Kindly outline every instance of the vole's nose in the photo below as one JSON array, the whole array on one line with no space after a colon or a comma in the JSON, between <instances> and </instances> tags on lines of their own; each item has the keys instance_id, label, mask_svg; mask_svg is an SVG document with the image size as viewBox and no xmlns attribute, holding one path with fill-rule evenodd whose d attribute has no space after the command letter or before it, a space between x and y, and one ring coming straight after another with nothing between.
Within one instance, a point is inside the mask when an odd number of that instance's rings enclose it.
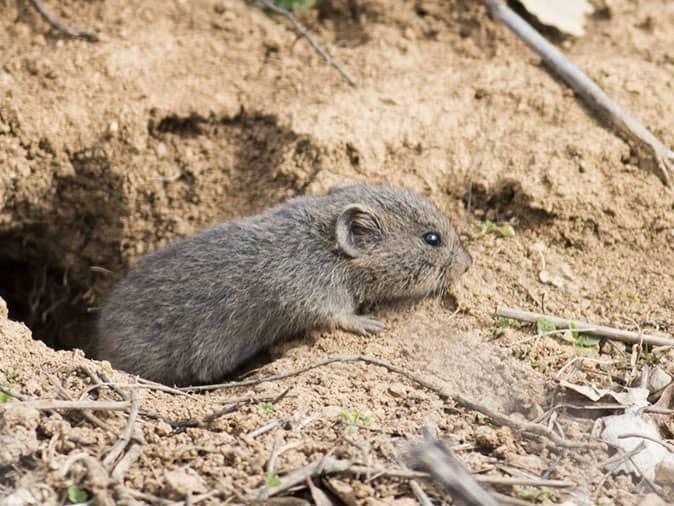
<instances>
[{"instance_id":1,"label":"vole's nose","mask_svg":"<svg viewBox=\"0 0 674 506\"><path fill-rule=\"evenodd\" d=\"M462 268L461 274L462 274L469 270L473 263L473 259L468 250L462 247L460 250L459 259L459 264Z\"/></svg>"}]
</instances>

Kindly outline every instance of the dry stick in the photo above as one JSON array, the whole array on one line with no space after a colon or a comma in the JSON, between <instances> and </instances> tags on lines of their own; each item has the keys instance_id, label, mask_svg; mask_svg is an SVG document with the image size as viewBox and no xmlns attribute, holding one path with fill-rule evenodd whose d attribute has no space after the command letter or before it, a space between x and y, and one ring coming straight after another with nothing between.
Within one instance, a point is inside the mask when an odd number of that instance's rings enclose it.
<instances>
[{"instance_id":1,"label":"dry stick","mask_svg":"<svg viewBox=\"0 0 674 506\"><path fill-rule=\"evenodd\" d=\"M0 385L0 392L5 394L20 401L28 401L32 400L32 398L23 394L16 392L12 390L7 387Z\"/></svg>"},{"instance_id":2,"label":"dry stick","mask_svg":"<svg viewBox=\"0 0 674 506\"><path fill-rule=\"evenodd\" d=\"M421 505L422 506L433 506L432 502L428 496L423 490L417 481L412 480L408 483L413 493Z\"/></svg>"},{"instance_id":3,"label":"dry stick","mask_svg":"<svg viewBox=\"0 0 674 506\"><path fill-rule=\"evenodd\" d=\"M560 317L501 306L497 308L497 315L503 317L523 321L535 323L540 319L544 319L550 322L559 328L564 329L575 327L582 328L584 333L612 339L633 344L639 344L643 343L661 346L674 346L674 340L665 336L650 335L598 325L583 321L566 319Z\"/></svg>"},{"instance_id":4,"label":"dry stick","mask_svg":"<svg viewBox=\"0 0 674 506\"><path fill-rule=\"evenodd\" d=\"M52 410L56 409L71 410L84 410L117 411L125 410L129 408L131 402L125 401L101 401L79 400L74 401L64 400L42 399L22 401L19 403L8 403L0 404L0 410L3 406L11 409L12 406L19 405L23 407L32 408L40 410ZM1 386L0 391L5 391Z\"/></svg>"},{"instance_id":5,"label":"dry stick","mask_svg":"<svg viewBox=\"0 0 674 506\"><path fill-rule=\"evenodd\" d=\"M269 0L258 0L264 7L287 18L293 25L298 34L306 39L314 49L327 63L335 68L352 86L356 87L358 83L343 67L338 61L334 59L324 50L322 48L308 31L296 18L291 12L279 7Z\"/></svg>"},{"instance_id":6,"label":"dry stick","mask_svg":"<svg viewBox=\"0 0 674 506\"><path fill-rule=\"evenodd\" d=\"M410 450L409 458L411 467L424 470L443 486L455 502L472 506L498 506L498 503L490 493L482 487L454 456L451 451L441 441L427 436L424 442L416 445Z\"/></svg>"},{"instance_id":7,"label":"dry stick","mask_svg":"<svg viewBox=\"0 0 674 506\"><path fill-rule=\"evenodd\" d=\"M113 469L113 465L120 455L130 442L134 431L135 422L139 412L140 404L139 394L137 389L132 389L130 399L131 404L126 426L121 433L118 440L108 453L103 462L104 467L109 470Z\"/></svg>"},{"instance_id":8,"label":"dry stick","mask_svg":"<svg viewBox=\"0 0 674 506\"><path fill-rule=\"evenodd\" d=\"M550 43L513 11L498 0L483 0L495 19L503 23L532 49L543 58L544 62L558 74L564 82L580 95L590 107L597 111L605 118L625 137L634 144L646 148L655 163L657 175L665 185L671 186L670 174L674 171L674 152L668 148L659 140L634 117L623 109L614 101L593 81L579 68L564 56L555 46Z\"/></svg>"},{"instance_id":9,"label":"dry stick","mask_svg":"<svg viewBox=\"0 0 674 506\"><path fill-rule=\"evenodd\" d=\"M34 7L43 18L48 23L55 29L72 37L78 38L82 38L90 42L97 42L100 38L94 33L77 28L72 27L68 25L58 17L51 12L41 0L30 0Z\"/></svg>"},{"instance_id":10,"label":"dry stick","mask_svg":"<svg viewBox=\"0 0 674 506\"><path fill-rule=\"evenodd\" d=\"M442 388L434 385L427 380L407 370L372 357L362 356L334 356L292 372L274 375L263 378L212 385L186 387L180 390L195 391L204 391L218 389L256 385L261 383L280 380L299 375L311 370L333 363L346 363L361 362L382 367L390 371L401 375L418 384L446 400L452 400L462 406L481 413L499 424L507 426L516 431L530 433L546 437L558 446L568 448L596 448L602 446L602 443L595 443L567 441L545 427L534 423L515 421L484 406L470 400L459 394L453 394Z\"/></svg>"},{"instance_id":11,"label":"dry stick","mask_svg":"<svg viewBox=\"0 0 674 506\"><path fill-rule=\"evenodd\" d=\"M659 440L655 438L641 434L635 433L625 433L617 436L618 439L633 438L639 438L647 440L662 446L674 454L674 446L664 441Z\"/></svg>"},{"instance_id":12,"label":"dry stick","mask_svg":"<svg viewBox=\"0 0 674 506\"><path fill-rule=\"evenodd\" d=\"M87 410L82 410L81 414L85 418L91 422L95 425L107 432L114 433L112 428L108 424L91 413ZM67 400L73 400L68 391L62 386L54 379L54 384L62 397Z\"/></svg>"}]
</instances>

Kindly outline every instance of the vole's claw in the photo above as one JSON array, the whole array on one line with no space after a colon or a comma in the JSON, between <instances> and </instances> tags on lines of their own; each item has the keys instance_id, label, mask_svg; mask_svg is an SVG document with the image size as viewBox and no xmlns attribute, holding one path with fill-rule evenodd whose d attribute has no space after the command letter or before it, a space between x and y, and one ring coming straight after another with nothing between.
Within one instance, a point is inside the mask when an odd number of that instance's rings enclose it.
<instances>
[{"instance_id":1,"label":"vole's claw","mask_svg":"<svg viewBox=\"0 0 674 506\"><path fill-rule=\"evenodd\" d=\"M344 330L362 335L365 335L379 332L385 328L384 324L372 317L367 315L357 315L353 314L344 317L338 322L338 326Z\"/></svg>"}]
</instances>

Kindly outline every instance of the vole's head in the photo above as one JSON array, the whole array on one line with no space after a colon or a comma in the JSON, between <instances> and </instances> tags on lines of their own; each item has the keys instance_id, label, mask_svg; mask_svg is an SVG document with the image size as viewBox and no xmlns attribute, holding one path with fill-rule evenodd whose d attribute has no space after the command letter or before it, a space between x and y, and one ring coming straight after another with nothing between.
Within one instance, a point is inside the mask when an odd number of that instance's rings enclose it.
<instances>
[{"instance_id":1,"label":"vole's head","mask_svg":"<svg viewBox=\"0 0 674 506\"><path fill-rule=\"evenodd\" d=\"M452 282L464 273L472 264L472 258L462 244L447 216L428 199L404 190L382 185L354 185L335 189L330 192L337 199L339 212L336 222L336 236L338 248L346 259L346 265L353 277L354 288L362 302L414 298L443 294Z\"/></svg>"}]
</instances>

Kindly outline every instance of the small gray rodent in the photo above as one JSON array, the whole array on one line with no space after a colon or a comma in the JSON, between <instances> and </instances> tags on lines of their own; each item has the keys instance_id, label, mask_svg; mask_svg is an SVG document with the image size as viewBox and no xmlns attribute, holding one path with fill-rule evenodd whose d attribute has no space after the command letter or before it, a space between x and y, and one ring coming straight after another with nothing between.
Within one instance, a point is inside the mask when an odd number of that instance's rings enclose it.
<instances>
[{"instance_id":1,"label":"small gray rodent","mask_svg":"<svg viewBox=\"0 0 674 506\"><path fill-rule=\"evenodd\" d=\"M449 284L470 268L472 261L446 215L426 198L386 185L348 185L334 188L324 195L297 197L260 214L223 223L178 241L142 259L108 297L98 323L98 358L109 360L114 366L154 381L184 386L218 381L277 340L318 328L338 328L362 334L380 331L384 326L373 317L356 314L362 305L404 299L416 299L444 293Z\"/></svg>"}]
</instances>

